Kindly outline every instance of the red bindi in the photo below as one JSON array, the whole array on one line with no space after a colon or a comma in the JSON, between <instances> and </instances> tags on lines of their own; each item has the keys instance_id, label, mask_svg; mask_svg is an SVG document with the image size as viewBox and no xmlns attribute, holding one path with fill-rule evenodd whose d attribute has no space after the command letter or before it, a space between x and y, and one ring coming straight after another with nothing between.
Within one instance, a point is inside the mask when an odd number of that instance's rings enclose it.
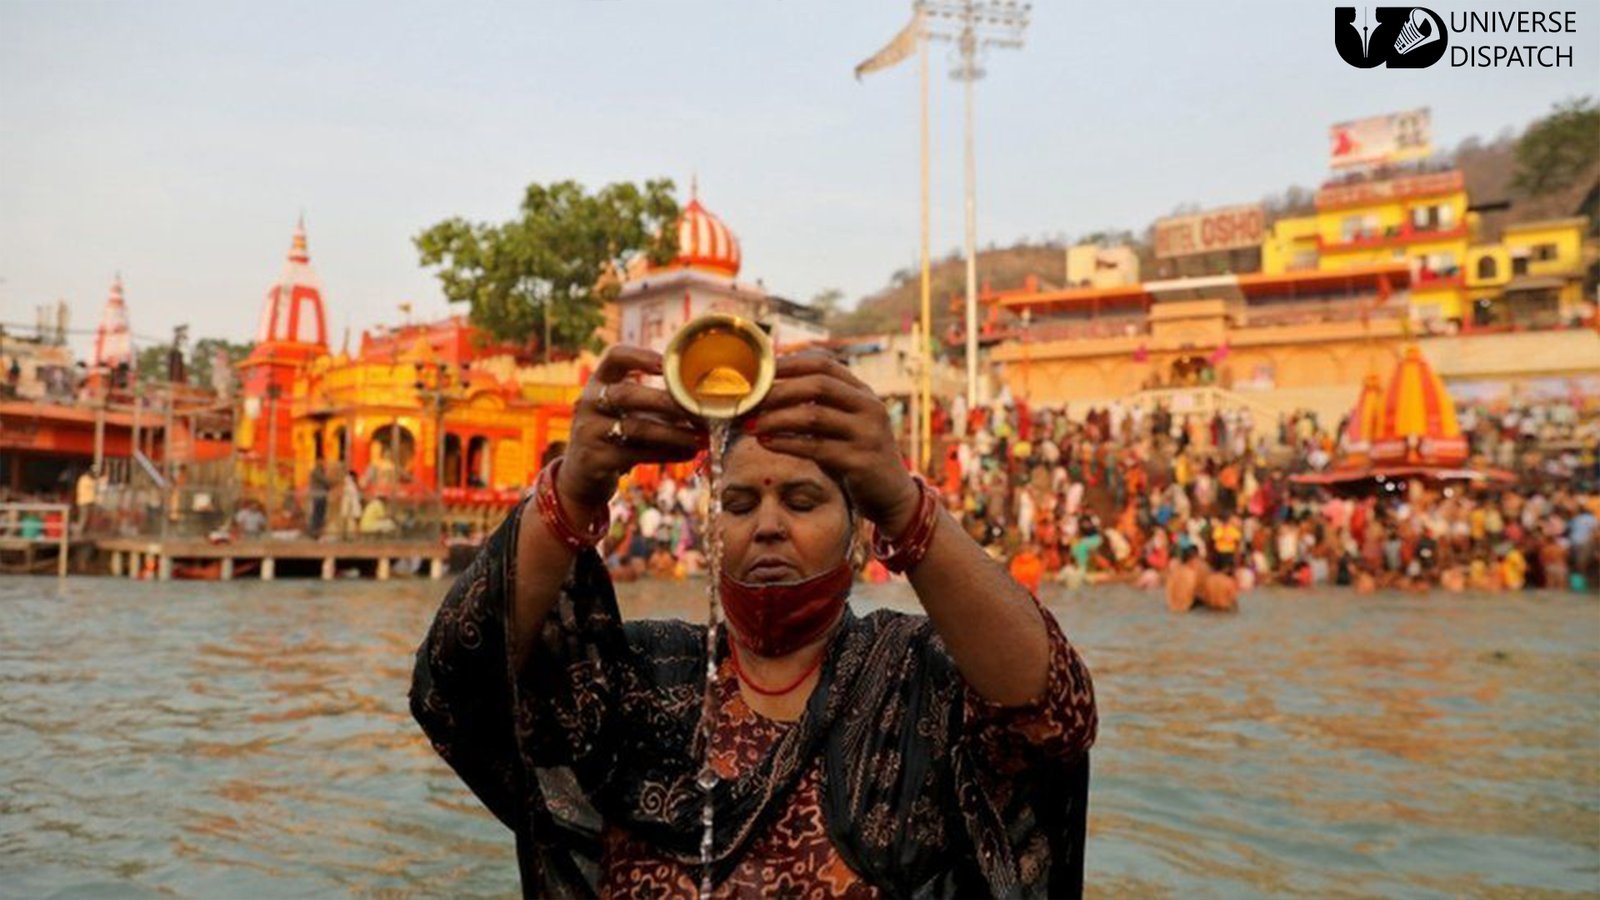
<instances>
[{"instance_id":1,"label":"red bindi","mask_svg":"<svg viewBox=\"0 0 1600 900\"><path fill-rule=\"evenodd\" d=\"M765 477L767 478L763 478L763 486L771 486L773 480L769 477Z\"/></svg>"}]
</instances>

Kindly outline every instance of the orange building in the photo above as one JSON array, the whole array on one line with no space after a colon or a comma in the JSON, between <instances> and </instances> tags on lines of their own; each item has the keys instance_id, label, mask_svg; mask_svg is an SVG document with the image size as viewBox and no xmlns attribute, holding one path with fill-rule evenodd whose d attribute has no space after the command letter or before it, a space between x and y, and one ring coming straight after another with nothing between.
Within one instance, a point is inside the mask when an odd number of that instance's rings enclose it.
<instances>
[{"instance_id":1,"label":"orange building","mask_svg":"<svg viewBox=\"0 0 1600 900\"><path fill-rule=\"evenodd\" d=\"M235 433L242 481L247 490L277 496L288 490L304 492L319 461L356 474L366 496L441 500L448 506L503 506L514 503L535 475L548 444L566 438L578 384L539 384L507 347L494 345L460 316L435 323L398 328L376 336L364 333L357 354L329 352L322 286L310 263L303 223L296 228L284 272L266 293L255 349L240 366L242 411Z\"/></svg>"},{"instance_id":2,"label":"orange building","mask_svg":"<svg viewBox=\"0 0 1600 900\"><path fill-rule=\"evenodd\" d=\"M240 478L247 491L277 496L286 490L306 491L319 460L357 474L363 493L417 500L441 498L448 507L501 507L514 503L539 470L550 444L567 439L572 406L589 373L584 357L569 363L529 365L515 348L495 344L462 317L363 335L357 353L329 352L322 285L312 269L303 225L297 226L283 273L267 292L255 349L240 366L242 408L235 434ZM665 340L682 318L730 306L769 325L779 343L827 336L805 309L736 279L741 253L733 234L692 197L677 225L680 254L671 264L614 274L622 283L621 297L607 315L606 333L620 332L621 339L646 344Z\"/></svg>"},{"instance_id":3,"label":"orange building","mask_svg":"<svg viewBox=\"0 0 1600 900\"><path fill-rule=\"evenodd\" d=\"M1064 405L1076 410L1139 399L1188 402L1166 394L1198 388L1229 392L1230 402L1251 406L1264 415L1298 408L1341 413L1348 402L1347 386L1369 373L1388 371L1398 359L1407 331L1411 268L1402 262L1325 272L1304 271L1181 278L1124 285L1045 291L1034 286L983 296L1002 324L987 337L997 343L989 354L1001 383L1033 404Z\"/></svg>"},{"instance_id":4,"label":"orange building","mask_svg":"<svg viewBox=\"0 0 1600 900\"><path fill-rule=\"evenodd\" d=\"M985 337L997 385L1034 402L1083 408L1118 403L1155 403L1247 407L1260 417L1307 409L1334 420L1348 411L1348 392L1370 374L1390 372L1413 339L1455 397L1493 407L1559 397L1586 409L1600 402L1600 347L1593 278L1600 252L1582 217L1523 222L1493 232L1469 197L1461 170L1387 169L1340 175L1317 190L1313 214L1279 218L1261 235L1259 272L1143 281L1108 280L1062 290L1040 291L1036 279L1019 290L985 294L992 318ZM1162 221L1172 229L1203 232L1204 221L1226 211Z\"/></svg>"},{"instance_id":5,"label":"orange building","mask_svg":"<svg viewBox=\"0 0 1600 900\"><path fill-rule=\"evenodd\" d=\"M377 338L364 335L359 353L317 357L294 382L290 405L295 485L306 486L317 460L326 460L356 472L364 490L415 497L441 496L447 504L513 504L537 472L548 445L567 438L572 406L580 385L535 383L511 355L480 346L480 333L458 316L439 323L406 327Z\"/></svg>"},{"instance_id":6,"label":"orange building","mask_svg":"<svg viewBox=\"0 0 1600 900\"><path fill-rule=\"evenodd\" d=\"M72 359L61 335L55 345L42 338L29 342L32 373L18 372L17 383L0 392L0 491L33 496L64 495L77 475L98 464L111 484L127 484L139 473L145 476L141 483L165 488L169 480L181 478L197 464L214 463L227 457L231 442L231 416L211 390L183 383L138 381L133 370L135 355L121 276L113 281L95 335L93 354L81 385L74 382ZM10 361L18 367L18 341L6 340Z\"/></svg>"}]
</instances>

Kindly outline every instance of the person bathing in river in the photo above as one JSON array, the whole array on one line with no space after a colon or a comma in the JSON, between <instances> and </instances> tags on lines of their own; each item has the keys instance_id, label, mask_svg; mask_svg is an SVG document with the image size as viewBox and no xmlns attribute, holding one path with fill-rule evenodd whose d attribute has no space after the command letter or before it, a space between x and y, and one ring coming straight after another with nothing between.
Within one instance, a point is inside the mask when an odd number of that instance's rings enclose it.
<instances>
[{"instance_id":1,"label":"person bathing in river","mask_svg":"<svg viewBox=\"0 0 1600 900\"><path fill-rule=\"evenodd\" d=\"M825 356L796 355L779 360L775 385L754 416L734 425L721 482L722 599L727 621L715 636L709 784L714 818L709 857L714 896L756 896L782 890L801 896L1069 896L1081 893L1082 811L1097 715L1089 672L1052 615L961 530L931 490L903 466L882 401L843 366ZM574 406L570 445L452 587L417 654L410 707L435 748L514 835L525 895L684 896L695 894L703 878L700 716L708 666L705 626L678 621L623 621L604 564L590 544L605 529L605 510L620 477L637 464L690 460L706 445L705 434L662 392L632 377L661 374L661 356L638 348L612 347ZM891 569L905 572L926 615L850 610L851 548L869 526L893 540L874 539L874 549Z\"/></svg>"}]
</instances>

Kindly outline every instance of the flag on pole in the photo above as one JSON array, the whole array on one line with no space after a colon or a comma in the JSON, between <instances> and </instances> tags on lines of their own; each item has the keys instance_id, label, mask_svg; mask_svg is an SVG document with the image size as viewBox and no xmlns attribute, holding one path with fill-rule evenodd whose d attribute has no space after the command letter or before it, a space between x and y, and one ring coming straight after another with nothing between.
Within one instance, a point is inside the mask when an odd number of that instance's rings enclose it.
<instances>
[{"instance_id":1,"label":"flag on pole","mask_svg":"<svg viewBox=\"0 0 1600 900\"><path fill-rule=\"evenodd\" d=\"M914 11L912 20L884 46L872 56L855 67L854 74L858 81L865 74L894 66L914 53L922 28L922 12L920 8Z\"/></svg>"}]
</instances>

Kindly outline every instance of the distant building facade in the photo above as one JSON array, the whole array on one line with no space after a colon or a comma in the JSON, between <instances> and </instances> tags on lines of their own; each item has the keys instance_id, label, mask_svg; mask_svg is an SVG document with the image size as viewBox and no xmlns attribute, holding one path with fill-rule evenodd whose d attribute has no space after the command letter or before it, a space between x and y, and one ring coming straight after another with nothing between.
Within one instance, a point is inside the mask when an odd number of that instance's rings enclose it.
<instances>
[{"instance_id":1,"label":"distant building facade","mask_svg":"<svg viewBox=\"0 0 1600 900\"><path fill-rule=\"evenodd\" d=\"M1491 238L1471 205L1460 171L1341 177L1317 191L1314 214L1277 219L1261 236L1259 271L1118 284L1082 278L1062 290L1043 290L1033 281L1020 290L988 293L990 358L1000 383L1036 403L1066 403L1079 409L1128 400L1144 392L1212 386L1264 414L1306 408L1337 418L1366 376L1391 371L1415 343L1456 396L1490 404L1566 397L1581 405L1600 405L1600 332L1596 331L1595 275L1600 249L1584 216L1508 225ZM1214 252L1202 239L1206 216L1242 216L1246 207L1169 219L1168 247ZM1222 240L1223 253L1241 252Z\"/></svg>"}]
</instances>

